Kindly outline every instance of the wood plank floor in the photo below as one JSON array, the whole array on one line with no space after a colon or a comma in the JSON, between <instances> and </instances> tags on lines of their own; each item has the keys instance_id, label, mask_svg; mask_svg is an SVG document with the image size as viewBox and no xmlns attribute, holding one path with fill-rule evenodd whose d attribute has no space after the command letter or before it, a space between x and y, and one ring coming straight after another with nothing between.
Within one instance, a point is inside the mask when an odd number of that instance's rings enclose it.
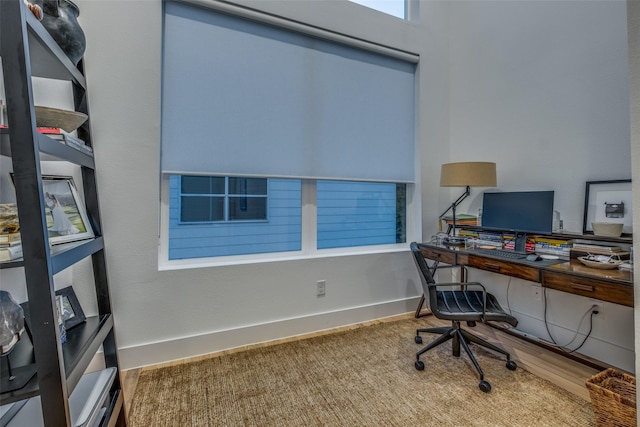
<instances>
[{"instance_id":1,"label":"wood plank floor","mask_svg":"<svg viewBox=\"0 0 640 427\"><path fill-rule=\"evenodd\" d=\"M585 381L600 370L585 365L531 343L505 333L499 330L479 323L473 330L475 334L502 347L510 353L519 366L536 375L549 381L586 400L590 399L585 385ZM400 319L414 317L414 312L392 317L305 335L246 346L202 356L141 368L122 371L122 380L126 411L129 412L140 373L145 370L191 362L225 354L229 354L253 348L268 346L327 334ZM449 322L437 320L432 316L423 317L426 327L447 325Z\"/></svg>"}]
</instances>

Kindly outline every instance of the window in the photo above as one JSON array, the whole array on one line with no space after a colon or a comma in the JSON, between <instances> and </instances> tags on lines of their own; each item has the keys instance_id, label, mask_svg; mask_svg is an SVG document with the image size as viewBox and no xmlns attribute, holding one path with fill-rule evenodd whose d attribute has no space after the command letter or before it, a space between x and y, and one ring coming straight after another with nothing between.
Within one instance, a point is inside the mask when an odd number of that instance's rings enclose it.
<instances>
[{"instance_id":1,"label":"window","mask_svg":"<svg viewBox=\"0 0 640 427\"><path fill-rule=\"evenodd\" d=\"M329 181L317 181L317 249L323 249L401 243L406 243L406 184L384 183Z\"/></svg>"},{"instance_id":2,"label":"window","mask_svg":"<svg viewBox=\"0 0 640 427\"><path fill-rule=\"evenodd\" d=\"M319 253L323 250L376 245L390 245L406 242L406 184L341 181L305 181L293 179L215 177L176 175L170 177L169 236L169 260L217 257L280 252L302 252L304 246L307 253ZM251 205L261 205L253 219L225 220L225 211L235 208L242 211L243 199L247 200L247 211L252 211ZM303 200L315 200L307 214L303 215ZM303 235L316 235L316 243L303 241ZM305 192L316 197L304 197ZM302 233L305 228L310 233ZM254 203L250 199L260 201Z\"/></svg>"},{"instance_id":3,"label":"window","mask_svg":"<svg viewBox=\"0 0 640 427\"><path fill-rule=\"evenodd\" d=\"M243 8L225 7L225 13L179 1L164 3L161 147L162 201L161 261L172 261L224 257L224 262L251 262L257 253L262 258L321 256L360 250L363 246L386 250L406 241L408 209L415 215L419 205L408 206L406 194L415 180L415 77L418 55L314 28L305 29L277 17L247 13ZM208 40L204 45L193 40Z\"/></svg>"},{"instance_id":4,"label":"window","mask_svg":"<svg viewBox=\"0 0 640 427\"><path fill-rule=\"evenodd\" d=\"M262 178L222 177L191 176L182 176L180 188L180 222L188 223L227 221L267 220L267 180Z\"/></svg>"},{"instance_id":5,"label":"window","mask_svg":"<svg viewBox=\"0 0 640 427\"><path fill-rule=\"evenodd\" d=\"M404 19L406 18L406 0L349 0L351 1L376 10Z\"/></svg>"},{"instance_id":6,"label":"window","mask_svg":"<svg viewBox=\"0 0 640 427\"><path fill-rule=\"evenodd\" d=\"M172 260L216 257L281 252L300 251L302 243L302 180L292 179L242 178L226 177L186 176L173 175L169 177L169 218L168 259Z\"/></svg>"}]
</instances>

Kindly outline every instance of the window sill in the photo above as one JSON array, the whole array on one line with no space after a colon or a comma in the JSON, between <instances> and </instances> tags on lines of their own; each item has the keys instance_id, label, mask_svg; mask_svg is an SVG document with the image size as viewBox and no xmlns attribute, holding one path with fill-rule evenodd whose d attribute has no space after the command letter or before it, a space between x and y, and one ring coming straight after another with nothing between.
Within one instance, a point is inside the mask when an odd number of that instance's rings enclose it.
<instances>
[{"instance_id":1,"label":"window sill","mask_svg":"<svg viewBox=\"0 0 640 427\"><path fill-rule=\"evenodd\" d=\"M314 253L305 253L300 252L271 254L261 254L246 256L232 256L221 258L203 258L179 260L159 260L158 271L167 271L239 265L294 261L338 257L367 255L387 253L408 252L409 248L408 244L401 244L397 245L380 246L368 248L363 247L354 249L345 248L315 251Z\"/></svg>"}]
</instances>

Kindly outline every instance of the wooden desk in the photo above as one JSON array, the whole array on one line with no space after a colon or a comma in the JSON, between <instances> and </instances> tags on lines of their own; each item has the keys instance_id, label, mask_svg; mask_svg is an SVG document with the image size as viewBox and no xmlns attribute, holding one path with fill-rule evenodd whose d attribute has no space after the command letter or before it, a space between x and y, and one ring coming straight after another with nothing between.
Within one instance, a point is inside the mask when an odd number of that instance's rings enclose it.
<instances>
[{"instance_id":1,"label":"wooden desk","mask_svg":"<svg viewBox=\"0 0 640 427\"><path fill-rule=\"evenodd\" d=\"M634 306L633 275L630 270L603 270L587 267L582 264L575 258L569 261L557 260L544 260L538 261L514 260L486 255L474 250L461 247L432 244L421 244L422 255L427 259L452 265L464 266L506 275L540 283L544 287L600 300L632 307Z\"/></svg>"},{"instance_id":2,"label":"wooden desk","mask_svg":"<svg viewBox=\"0 0 640 427\"><path fill-rule=\"evenodd\" d=\"M449 265L462 267L462 282L466 279L465 267L470 267L540 283L543 287L631 307L634 307L633 273L628 270L603 270L587 267L574 258L569 261L561 260L544 260L538 261L514 260L491 256L474 250L462 247L431 244L420 244L421 252L426 259L434 261L430 267L434 272L441 262ZM495 328L573 360L599 370L609 367L601 362L576 353L566 353L541 341L521 336L505 328L488 323L487 325ZM416 311L416 317L420 317L425 298L423 294Z\"/></svg>"}]
</instances>

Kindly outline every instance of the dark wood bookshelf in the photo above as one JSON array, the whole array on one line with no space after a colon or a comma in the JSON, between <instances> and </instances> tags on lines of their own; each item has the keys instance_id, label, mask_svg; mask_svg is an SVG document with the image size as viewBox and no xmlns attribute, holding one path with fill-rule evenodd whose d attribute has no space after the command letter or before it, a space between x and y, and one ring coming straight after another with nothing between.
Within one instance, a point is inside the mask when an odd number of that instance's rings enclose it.
<instances>
[{"instance_id":1,"label":"dark wood bookshelf","mask_svg":"<svg viewBox=\"0 0 640 427\"><path fill-rule=\"evenodd\" d=\"M89 111L83 59L75 66L21 0L2 0L0 4L0 52L7 105L8 128L0 128L0 155L11 158L13 172L12 179L18 208L23 259L0 263L0 269L14 268L23 270L29 309L29 328L8 355L12 369L35 367L36 373L24 386L9 392L0 392L0 405L12 405L9 410L20 414L19 410L26 399L38 396L44 427L71 426L70 396L94 358L102 347L105 367L115 371L113 382L108 384L107 409L99 422L101 426L126 426L106 264L104 241L102 235L94 156L90 153L81 151L38 131L33 92L32 77L70 82L75 111L86 114L89 118L77 130L77 136L92 148ZM83 187L76 190L82 194L87 215L94 232L94 238L50 246L47 226L40 161L63 161L80 168ZM66 343L61 343L53 276L83 260L91 258L93 270L93 283L73 283L78 286L93 285L99 314L66 331ZM2 360L2 382L8 381L6 360Z\"/></svg>"}]
</instances>

